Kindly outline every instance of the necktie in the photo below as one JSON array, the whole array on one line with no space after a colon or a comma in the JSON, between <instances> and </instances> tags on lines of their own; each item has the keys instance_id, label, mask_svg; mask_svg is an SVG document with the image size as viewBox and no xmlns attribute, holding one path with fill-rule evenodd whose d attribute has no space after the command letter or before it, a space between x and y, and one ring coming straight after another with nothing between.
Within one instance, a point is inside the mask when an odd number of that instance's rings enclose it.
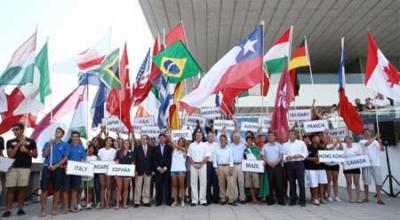
<instances>
[{"instance_id":1,"label":"necktie","mask_svg":"<svg viewBox=\"0 0 400 220\"><path fill-rule=\"evenodd\" d=\"M145 157L147 157L147 145L144 145L143 148Z\"/></svg>"}]
</instances>

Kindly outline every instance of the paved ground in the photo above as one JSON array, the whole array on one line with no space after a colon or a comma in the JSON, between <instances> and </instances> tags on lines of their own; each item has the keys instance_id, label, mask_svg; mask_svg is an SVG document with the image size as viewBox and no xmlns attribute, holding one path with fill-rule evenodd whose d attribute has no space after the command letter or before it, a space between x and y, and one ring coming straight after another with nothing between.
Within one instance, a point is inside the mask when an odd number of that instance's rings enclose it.
<instances>
[{"instance_id":1,"label":"paved ground","mask_svg":"<svg viewBox=\"0 0 400 220\"><path fill-rule=\"evenodd\" d=\"M273 219L285 220L288 219L304 219L308 220L327 219L341 220L360 219L397 219L400 214L400 197L396 198L385 197L385 201L386 205L377 205L373 199L367 204L356 204L345 201L339 202L333 202L319 207L309 204L304 208L297 206L287 206L283 207L278 205L271 206L263 205L239 205L235 207L229 206L211 205L207 207L198 206L196 207L169 207L165 206L148 208L142 207L135 209L131 207L129 209L117 211L113 209L103 210L94 209L76 214L59 215L54 217L50 216L46 218L39 218L39 203L31 204L26 207L28 215L23 217L18 217L14 216L7 219L11 220L44 219L65 220L69 219L80 220L100 220L104 219L113 220L132 220L136 219L165 220L177 220L181 219L198 220L208 219L223 220L231 220L235 219L246 220ZM342 189L341 191L342 198L346 198Z\"/></svg>"}]
</instances>

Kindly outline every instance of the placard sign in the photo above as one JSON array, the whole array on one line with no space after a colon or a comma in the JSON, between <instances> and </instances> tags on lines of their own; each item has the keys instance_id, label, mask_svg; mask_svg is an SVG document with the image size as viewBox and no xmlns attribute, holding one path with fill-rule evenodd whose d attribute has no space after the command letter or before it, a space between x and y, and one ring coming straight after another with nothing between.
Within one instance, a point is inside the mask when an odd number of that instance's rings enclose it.
<instances>
[{"instance_id":1,"label":"placard sign","mask_svg":"<svg viewBox=\"0 0 400 220\"><path fill-rule=\"evenodd\" d=\"M90 163L81 162L69 160L67 162L67 167L66 174L69 175L81 176L92 177L94 176L94 165Z\"/></svg>"},{"instance_id":2,"label":"placard sign","mask_svg":"<svg viewBox=\"0 0 400 220\"><path fill-rule=\"evenodd\" d=\"M119 176L130 177L134 177L135 175L135 165L121 164L112 164L108 166L107 176Z\"/></svg>"},{"instance_id":3,"label":"placard sign","mask_svg":"<svg viewBox=\"0 0 400 220\"><path fill-rule=\"evenodd\" d=\"M231 131L235 130L234 122L231 120L214 120L214 128L217 130L221 130L225 127L227 131Z\"/></svg>"},{"instance_id":4,"label":"placard sign","mask_svg":"<svg viewBox=\"0 0 400 220\"><path fill-rule=\"evenodd\" d=\"M94 165L94 173L103 174L107 173L108 167L111 164L115 164L115 162L113 161L100 161L96 160L98 161L90 161L90 163Z\"/></svg>"},{"instance_id":5,"label":"placard sign","mask_svg":"<svg viewBox=\"0 0 400 220\"><path fill-rule=\"evenodd\" d=\"M0 172L8 172L9 169L13 164L15 160L15 159L4 157L0 157Z\"/></svg>"},{"instance_id":6,"label":"placard sign","mask_svg":"<svg viewBox=\"0 0 400 220\"><path fill-rule=\"evenodd\" d=\"M146 135L150 137L151 138L158 137L160 133L160 130L158 126L142 126L140 131L142 135Z\"/></svg>"},{"instance_id":7,"label":"placard sign","mask_svg":"<svg viewBox=\"0 0 400 220\"><path fill-rule=\"evenodd\" d=\"M219 107L203 107L200 109L201 113L201 114L204 118L209 119L213 119L220 118L221 116L221 112Z\"/></svg>"},{"instance_id":8,"label":"placard sign","mask_svg":"<svg viewBox=\"0 0 400 220\"><path fill-rule=\"evenodd\" d=\"M368 155L358 155L360 156L348 157L350 158L345 158L345 162L342 164L344 165L343 168L344 170L355 169L359 168L366 167L370 166L370 161Z\"/></svg>"},{"instance_id":9,"label":"placard sign","mask_svg":"<svg viewBox=\"0 0 400 220\"><path fill-rule=\"evenodd\" d=\"M335 129L329 130L329 134L333 137L343 138L347 136L348 134L348 129L346 128L339 128Z\"/></svg>"},{"instance_id":10,"label":"placard sign","mask_svg":"<svg viewBox=\"0 0 400 220\"><path fill-rule=\"evenodd\" d=\"M310 133L317 132L321 132L329 129L328 122L327 120L315 120L311 121L306 121L303 123L305 132Z\"/></svg>"},{"instance_id":11,"label":"placard sign","mask_svg":"<svg viewBox=\"0 0 400 220\"><path fill-rule=\"evenodd\" d=\"M118 118L114 117L109 117L107 118L103 118L102 123L109 131L125 133L126 134L128 133L128 129L126 127Z\"/></svg>"},{"instance_id":12,"label":"placard sign","mask_svg":"<svg viewBox=\"0 0 400 220\"><path fill-rule=\"evenodd\" d=\"M328 163L333 162L335 163L344 162L344 151L340 150L320 150L318 151L319 157L319 162L324 163Z\"/></svg>"},{"instance_id":13,"label":"placard sign","mask_svg":"<svg viewBox=\"0 0 400 220\"><path fill-rule=\"evenodd\" d=\"M171 133L171 137L173 141L177 141L182 137L186 139L187 141L191 141L192 139L192 134L191 130L185 129L181 129L183 130L172 130Z\"/></svg>"},{"instance_id":14,"label":"placard sign","mask_svg":"<svg viewBox=\"0 0 400 220\"><path fill-rule=\"evenodd\" d=\"M137 125L140 126L150 126L155 125L155 120L153 116L149 116L147 117L141 117L135 118L133 119L133 123L131 123L135 126Z\"/></svg>"},{"instance_id":15,"label":"placard sign","mask_svg":"<svg viewBox=\"0 0 400 220\"><path fill-rule=\"evenodd\" d=\"M268 129L270 128L272 123L272 119L270 115L266 115L268 116L263 116L259 118L259 123L258 121L259 125L260 125L264 128Z\"/></svg>"},{"instance_id":16,"label":"placard sign","mask_svg":"<svg viewBox=\"0 0 400 220\"><path fill-rule=\"evenodd\" d=\"M260 126L258 123L254 122L242 122L241 125L241 131L247 132L245 131L251 131L255 133L257 132Z\"/></svg>"},{"instance_id":17,"label":"placard sign","mask_svg":"<svg viewBox=\"0 0 400 220\"><path fill-rule=\"evenodd\" d=\"M199 121L201 126L204 127L206 122L205 118L202 117L198 115L194 115L187 117L185 121L185 125L189 126L193 126L193 127L197 126L197 121Z\"/></svg>"},{"instance_id":18,"label":"placard sign","mask_svg":"<svg viewBox=\"0 0 400 220\"><path fill-rule=\"evenodd\" d=\"M259 173L264 173L264 161L260 160L243 160L242 163L242 171L246 172Z\"/></svg>"},{"instance_id":19,"label":"placard sign","mask_svg":"<svg viewBox=\"0 0 400 220\"><path fill-rule=\"evenodd\" d=\"M311 110L309 109L300 109L298 110L289 110L288 113L288 117L289 121L307 121L311 120Z\"/></svg>"}]
</instances>

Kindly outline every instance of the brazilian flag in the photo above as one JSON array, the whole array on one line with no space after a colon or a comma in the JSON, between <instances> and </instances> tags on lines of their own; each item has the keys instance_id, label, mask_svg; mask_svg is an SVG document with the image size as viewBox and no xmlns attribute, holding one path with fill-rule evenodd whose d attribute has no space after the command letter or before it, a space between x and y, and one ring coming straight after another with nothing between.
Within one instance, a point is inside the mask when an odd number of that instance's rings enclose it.
<instances>
[{"instance_id":1,"label":"brazilian flag","mask_svg":"<svg viewBox=\"0 0 400 220\"><path fill-rule=\"evenodd\" d=\"M153 62L158 66L162 73L168 77L168 81L172 83L177 83L183 80L194 76L198 74L202 71L199 65L196 61L192 56L186 47L181 41L177 41L152 58Z\"/></svg>"},{"instance_id":2,"label":"brazilian flag","mask_svg":"<svg viewBox=\"0 0 400 220\"><path fill-rule=\"evenodd\" d=\"M121 89L121 83L119 77L119 49L116 49L113 51L108 55L107 55L98 69L94 71L98 73L100 77L100 78L109 88L114 89Z\"/></svg>"}]
</instances>

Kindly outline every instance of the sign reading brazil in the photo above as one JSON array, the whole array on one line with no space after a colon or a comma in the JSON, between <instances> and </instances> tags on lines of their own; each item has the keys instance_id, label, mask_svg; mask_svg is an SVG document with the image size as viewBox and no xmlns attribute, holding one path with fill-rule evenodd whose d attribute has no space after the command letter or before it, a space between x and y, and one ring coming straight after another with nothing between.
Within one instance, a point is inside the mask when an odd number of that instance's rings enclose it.
<instances>
[{"instance_id":1,"label":"sign reading brazil","mask_svg":"<svg viewBox=\"0 0 400 220\"><path fill-rule=\"evenodd\" d=\"M311 121L306 121L303 123L305 132L310 133L317 132L321 132L329 129L328 122L327 120L315 120Z\"/></svg>"},{"instance_id":2,"label":"sign reading brazil","mask_svg":"<svg viewBox=\"0 0 400 220\"><path fill-rule=\"evenodd\" d=\"M260 160L243 160L242 163L242 171L246 172L263 173L264 173L264 161Z\"/></svg>"}]
</instances>

